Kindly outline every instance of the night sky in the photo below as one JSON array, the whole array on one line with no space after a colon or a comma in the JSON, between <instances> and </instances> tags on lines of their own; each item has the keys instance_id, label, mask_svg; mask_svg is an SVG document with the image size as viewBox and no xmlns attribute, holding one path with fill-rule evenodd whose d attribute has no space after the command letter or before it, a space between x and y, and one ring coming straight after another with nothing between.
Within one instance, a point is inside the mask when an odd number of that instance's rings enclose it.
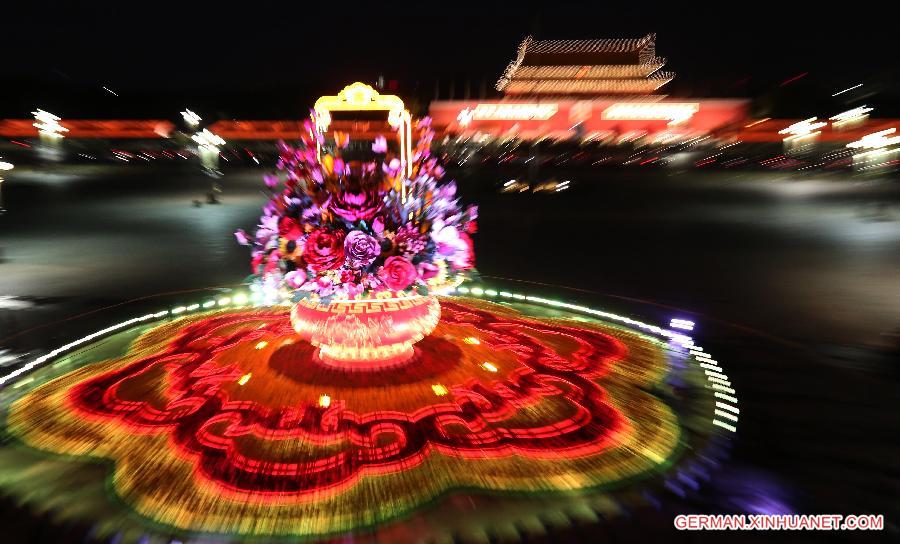
<instances>
[{"instance_id":1,"label":"night sky","mask_svg":"<svg viewBox=\"0 0 900 544\"><path fill-rule=\"evenodd\" d=\"M542 4L437 1L380 9L348 2L245 2L241 3L93 2L35 2L22 0L4 3L0 27L3 54L0 63L0 116L21 118L38 105L67 117L123 118L171 117L187 105L208 117L275 118L302 114L316 95L332 93L351 80L374 81L379 74L397 82L399 94L431 99L437 82L444 99L453 80L457 98L461 98L468 79L472 96L478 96L484 79L488 92L527 34L543 39L633 37L656 31L658 54L669 59L668 69L679 74L667 91L674 96L747 96L757 98L794 89L790 105L801 116L803 108L830 107L830 94L864 81L864 89L840 99L864 100L888 113L894 106L898 81L890 18L871 10L836 9L823 2L816 9L785 8L787 2L727 2L701 5L685 2L546 2ZM779 84L802 73L808 74L783 88Z\"/></svg>"}]
</instances>

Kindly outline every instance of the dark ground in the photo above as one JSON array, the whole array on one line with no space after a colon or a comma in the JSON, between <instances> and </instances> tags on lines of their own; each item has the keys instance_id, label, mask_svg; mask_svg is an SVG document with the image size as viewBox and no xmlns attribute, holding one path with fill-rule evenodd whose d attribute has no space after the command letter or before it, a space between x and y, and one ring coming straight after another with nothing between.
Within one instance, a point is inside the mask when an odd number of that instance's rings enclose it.
<instances>
[{"instance_id":1,"label":"dark ground","mask_svg":"<svg viewBox=\"0 0 900 544\"><path fill-rule=\"evenodd\" d=\"M663 322L674 316L695 316L697 338L728 370L741 401L742 419L731 462L699 499L649 517L639 515L601 527L575 528L565 539L635 541L696 537L671 530L674 512L753 511L750 505L769 499L796 513L884 513L887 536L897 537L900 489L897 347L900 327L900 183L832 177L793 179L781 174L691 173L674 176L651 170L596 171L551 173L575 180L571 190L556 194L499 195L494 188L511 176L497 171L457 172L465 200L480 204L477 263L486 283L591 303ZM0 295L30 299L0 299L0 346L22 350L55 347L124 315L200 300L202 292L174 294L14 336L22 331L85 311L153 294L236 284L249 273L248 256L230 234L239 226L251 231L262 203L260 170L228 172L222 205L191 206L209 189L209 179L194 171L123 167L60 167L56 172L16 170L3 185L7 214L0 216Z\"/></svg>"}]
</instances>

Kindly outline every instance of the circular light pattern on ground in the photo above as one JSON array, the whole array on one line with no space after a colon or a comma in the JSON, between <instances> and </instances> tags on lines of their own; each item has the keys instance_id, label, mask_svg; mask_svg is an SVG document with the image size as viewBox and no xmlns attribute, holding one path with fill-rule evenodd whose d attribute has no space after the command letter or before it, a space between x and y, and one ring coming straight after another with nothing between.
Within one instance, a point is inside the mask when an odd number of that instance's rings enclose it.
<instances>
[{"instance_id":1,"label":"circular light pattern on ground","mask_svg":"<svg viewBox=\"0 0 900 544\"><path fill-rule=\"evenodd\" d=\"M462 298L443 299L441 321L432 335L418 343L413 359L401 367L375 371L344 370L318 361L315 347L296 338L285 308L241 308L187 315L158 325L140 325L121 334L118 343L87 345L73 360L61 359L7 402L6 430L20 450L53 454L53 462L71 468L79 463L101 463L111 501L134 513L133 530L258 538L277 536L317 538L382 527L463 491L508 496L568 497L626 485L670 468L686 441L685 414L677 413L659 394L673 364L672 348L663 340L622 327L581 319L527 316L509 306ZM20 485L0 483L8 492L21 493ZM64 487L57 479L47 478L43 485Z\"/></svg>"}]
</instances>

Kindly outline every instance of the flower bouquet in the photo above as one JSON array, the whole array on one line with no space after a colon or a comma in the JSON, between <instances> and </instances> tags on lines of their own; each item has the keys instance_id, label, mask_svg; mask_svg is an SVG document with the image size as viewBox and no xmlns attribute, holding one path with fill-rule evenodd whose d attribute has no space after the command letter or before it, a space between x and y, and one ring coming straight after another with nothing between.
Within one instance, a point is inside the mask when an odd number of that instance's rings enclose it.
<instances>
[{"instance_id":1,"label":"flower bouquet","mask_svg":"<svg viewBox=\"0 0 900 544\"><path fill-rule=\"evenodd\" d=\"M404 360L412 354L412 344L431 332L439 319L439 305L434 295L459 283L473 271L474 255L470 234L476 231L476 206L461 207L454 182L441 182L445 172L430 150L433 134L428 117L416 123L418 140L407 166L392 152L384 135L377 137L371 147L374 160L346 160L350 146L349 135L338 133L327 144L314 116L305 122L300 146L279 142L278 172L263 176L270 195L254 237L240 230L235 233L239 243L252 247L253 291L267 303L293 302L292 321L298 334L320 347L320 354L325 361L362 363Z\"/></svg>"}]
</instances>

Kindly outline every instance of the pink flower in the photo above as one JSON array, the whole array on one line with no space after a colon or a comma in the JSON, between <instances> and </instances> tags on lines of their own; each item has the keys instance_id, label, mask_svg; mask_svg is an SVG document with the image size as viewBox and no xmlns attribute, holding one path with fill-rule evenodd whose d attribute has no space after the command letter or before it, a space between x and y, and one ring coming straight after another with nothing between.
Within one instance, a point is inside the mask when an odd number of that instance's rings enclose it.
<instances>
[{"instance_id":1,"label":"pink flower","mask_svg":"<svg viewBox=\"0 0 900 544\"><path fill-rule=\"evenodd\" d=\"M439 272L439 268L435 265L427 262L423 262L418 265L417 269L420 279L424 280L428 280L437 276Z\"/></svg>"},{"instance_id":2,"label":"pink flower","mask_svg":"<svg viewBox=\"0 0 900 544\"><path fill-rule=\"evenodd\" d=\"M335 175L339 176L343 176L347 174L349 170L348 165L344 161L344 160L340 158L335 158L333 164L333 171Z\"/></svg>"},{"instance_id":3,"label":"pink flower","mask_svg":"<svg viewBox=\"0 0 900 544\"><path fill-rule=\"evenodd\" d=\"M464 233L460 233L460 237L466 245L466 250L458 253L449 260L454 264L457 269L462 270L470 269L474 267L474 245L471 237Z\"/></svg>"},{"instance_id":4,"label":"pink flower","mask_svg":"<svg viewBox=\"0 0 900 544\"><path fill-rule=\"evenodd\" d=\"M397 291L403 290L410 286L416 279L418 274L414 265L405 258L397 256L392 256L387 259L383 267L380 271L379 275L386 287L389 289Z\"/></svg>"},{"instance_id":5,"label":"pink flower","mask_svg":"<svg viewBox=\"0 0 900 544\"><path fill-rule=\"evenodd\" d=\"M432 237L437 247L437 252L442 255L448 256L467 249L465 241L461 239L459 231L455 226L445 224L439 220L433 223Z\"/></svg>"},{"instance_id":6,"label":"pink flower","mask_svg":"<svg viewBox=\"0 0 900 544\"><path fill-rule=\"evenodd\" d=\"M317 288L316 290L320 296L329 296L334 293L335 287L333 280L329 277L322 276L322 277L317 278L316 283Z\"/></svg>"},{"instance_id":7,"label":"pink flower","mask_svg":"<svg viewBox=\"0 0 900 544\"><path fill-rule=\"evenodd\" d=\"M250 241L247 235L243 229L238 229L234 234L237 240L240 245L249 245Z\"/></svg>"},{"instance_id":8,"label":"pink flower","mask_svg":"<svg viewBox=\"0 0 900 544\"><path fill-rule=\"evenodd\" d=\"M427 244L427 238L417 230L415 226L411 224L406 224L398 230L394 239L394 244L400 253L407 257L411 258L425 249Z\"/></svg>"},{"instance_id":9,"label":"pink flower","mask_svg":"<svg viewBox=\"0 0 900 544\"><path fill-rule=\"evenodd\" d=\"M384 222L382 216L378 216L373 219L372 225L372 229L377 235L381 236L384 231Z\"/></svg>"},{"instance_id":10,"label":"pink flower","mask_svg":"<svg viewBox=\"0 0 900 544\"><path fill-rule=\"evenodd\" d=\"M401 162L396 158L387 163L383 164L382 168L385 173L392 177L393 177L399 174L401 167Z\"/></svg>"},{"instance_id":11,"label":"pink flower","mask_svg":"<svg viewBox=\"0 0 900 544\"><path fill-rule=\"evenodd\" d=\"M359 193L346 190L334 196L330 208L333 213L343 219L352 223L361 220L369 221L381 210L384 204L377 191L361 189Z\"/></svg>"},{"instance_id":12,"label":"pink flower","mask_svg":"<svg viewBox=\"0 0 900 544\"><path fill-rule=\"evenodd\" d=\"M301 270L294 270L287 273L284 277L285 282L290 286L294 288L299 288L306 280L306 275L305 271Z\"/></svg>"},{"instance_id":13,"label":"pink flower","mask_svg":"<svg viewBox=\"0 0 900 544\"><path fill-rule=\"evenodd\" d=\"M387 153L387 139L383 136L377 136L374 141L372 145L372 152L380 154Z\"/></svg>"},{"instance_id":14,"label":"pink flower","mask_svg":"<svg viewBox=\"0 0 900 544\"><path fill-rule=\"evenodd\" d=\"M351 282L345 284L346 289L348 298L352 298L356 296L356 295L360 295L364 291L364 287L362 285Z\"/></svg>"},{"instance_id":15,"label":"pink flower","mask_svg":"<svg viewBox=\"0 0 900 544\"><path fill-rule=\"evenodd\" d=\"M261 217L261 221L259 227L256 232L256 241L264 246L270 239L270 238L278 233L278 217L273 215L271 216L267 216Z\"/></svg>"},{"instance_id":16,"label":"pink flower","mask_svg":"<svg viewBox=\"0 0 900 544\"><path fill-rule=\"evenodd\" d=\"M270 188L275 188L278 184L280 180L277 175L271 174L265 174L264 177L265 184Z\"/></svg>"}]
</instances>

